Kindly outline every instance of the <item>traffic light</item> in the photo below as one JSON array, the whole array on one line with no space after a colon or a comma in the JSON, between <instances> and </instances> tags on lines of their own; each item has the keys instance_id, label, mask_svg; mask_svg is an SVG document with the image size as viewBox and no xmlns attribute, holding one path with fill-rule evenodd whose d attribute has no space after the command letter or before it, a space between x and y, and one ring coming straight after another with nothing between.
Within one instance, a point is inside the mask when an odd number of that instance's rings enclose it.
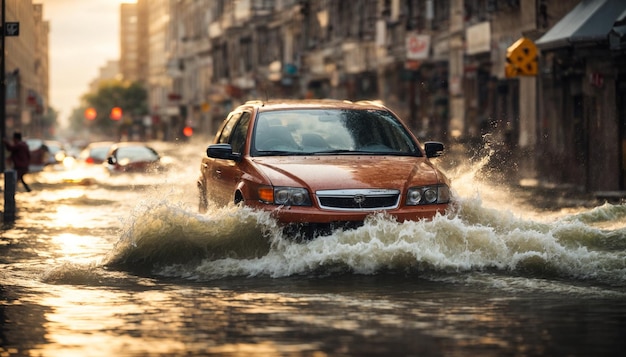
<instances>
[{"instance_id":1,"label":"traffic light","mask_svg":"<svg viewBox=\"0 0 626 357\"><path fill-rule=\"evenodd\" d=\"M119 107L113 107L111 110L110 115L110 119L117 121L121 119L123 114L122 109Z\"/></svg>"},{"instance_id":2,"label":"traffic light","mask_svg":"<svg viewBox=\"0 0 626 357\"><path fill-rule=\"evenodd\" d=\"M193 134L193 128L189 126L187 126L183 128L183 135L186 137L191 137Z\"/></svg>"},{"instance_id":3,"label":"traffic light","mask_svg":"<svg viewBox=\"0 0 626 357\"><path fill-rule=\"evenodd\" d=\"M511 46L507 50L505 70L505 74L507 78L519 76L533 76L537 74L538 70L538 62L537 58L538 52L536 46L530 39L522 37Z\"/></svg>"},{"instance_id":4,"label":"traffic light","mask_svg":"<svg viewBox=\"0 0 626 357\"><path fill-rule=\"evenodd\" d=\"M85 109L84 115L86 119L90 120L94 120L97 116L97 112L96 111L93 107L88 107L90 108Z\"/></svg>"}]
</instances>

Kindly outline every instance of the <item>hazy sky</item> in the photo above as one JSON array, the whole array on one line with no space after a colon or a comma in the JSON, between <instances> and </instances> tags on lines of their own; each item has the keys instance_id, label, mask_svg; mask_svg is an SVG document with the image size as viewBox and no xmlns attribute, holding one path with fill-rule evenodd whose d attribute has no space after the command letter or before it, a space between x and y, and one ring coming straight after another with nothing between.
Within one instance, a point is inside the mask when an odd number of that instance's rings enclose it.
<instances>
[{"instance_id":1,"label":"hazy sky","mask_svg":"<svg viewBox=\"0 0 626 357\"><path fill-rule=\"evenodd\" d=\"M50 58L50 105L59 112L59 118L62 123L66 122L73 109L78 107L80 103L80 97L87 92L89 83L97 77L100 67L104 66L108 60L117 60L119 56L119 12L121 3L135 3L135 0L33 0L33 3L43 4L43 16L50 24Z\"/></svg>"}]
</instances>

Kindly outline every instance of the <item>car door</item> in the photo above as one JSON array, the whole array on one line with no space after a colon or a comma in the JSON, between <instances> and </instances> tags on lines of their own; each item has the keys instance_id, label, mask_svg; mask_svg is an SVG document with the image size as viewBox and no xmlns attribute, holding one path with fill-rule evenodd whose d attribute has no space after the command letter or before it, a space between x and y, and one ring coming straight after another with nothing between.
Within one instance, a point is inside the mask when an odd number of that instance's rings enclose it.
<instances>
[{"instance_id":1,"label":"car door","mask_svg":"<svg viewBox=\"0 0 626 357\"><path fill-rule=\"evenodd\" d=\"M242 176L239 163L235 160L212 158L203 158L203 175L207 180L207 191L209 194L209 199L213 200L217 203L224 205L234 201L234 193L239 182ZM244 155L245 145L251 116L249 112L238 112L230 115L218 136L217 143L226 143L231 144L234 153Z\"/></svg>"}]
</instances>

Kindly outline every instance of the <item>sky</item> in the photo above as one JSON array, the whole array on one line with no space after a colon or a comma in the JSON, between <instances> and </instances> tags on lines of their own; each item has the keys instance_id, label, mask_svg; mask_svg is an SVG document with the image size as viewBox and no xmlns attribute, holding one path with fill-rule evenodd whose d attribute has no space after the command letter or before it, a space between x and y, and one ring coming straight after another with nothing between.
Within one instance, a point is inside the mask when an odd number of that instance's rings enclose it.
<instances>
[{"instance_id":1,"label":"sky","mask_svg":"<svg viewBox=\"0 0 626 357\"><path fill-rule=\"evenodd\" d=\"M135 0L32 0L36 4L43 4L43 18L50 23L49 44L50 98L50 106L60 113L58 118L61 123L66 123L71 112L80 105L80 97L88 91L89 85L99 74L99 69L105 65L107 61L119 59L119 27L120 17L119 12L121 3L135 3Z\"/></svg>"}]
</instances>

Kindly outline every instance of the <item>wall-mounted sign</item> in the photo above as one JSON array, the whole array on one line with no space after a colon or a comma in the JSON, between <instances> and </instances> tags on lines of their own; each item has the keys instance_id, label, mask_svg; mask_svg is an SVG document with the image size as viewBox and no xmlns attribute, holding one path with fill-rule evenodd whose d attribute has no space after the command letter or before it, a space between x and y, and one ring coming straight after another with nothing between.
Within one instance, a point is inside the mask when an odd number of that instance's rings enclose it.
<instances>
[{"instance_id":1,"label":"wall-mounted sign","mask_svg":"<svg viewBox=\"0 0 626 357\"><path fill-rule=\"evenodd\" d=\"M414 33L408 33L406 39L406 54L407 60L423 60L429 58L430 42L430 35L421 35Z\"/></svg>"},{"instance_id":2,"label":"wall-mounted sign","mask_svg":"<svg viewBox=\"0 0 626 357\"><path fill-rule=\"evenodd\" d=\"M19 36L19 22L5 22L5 28L4 35L7 36Z\"/></svg>"}]
</instances>

